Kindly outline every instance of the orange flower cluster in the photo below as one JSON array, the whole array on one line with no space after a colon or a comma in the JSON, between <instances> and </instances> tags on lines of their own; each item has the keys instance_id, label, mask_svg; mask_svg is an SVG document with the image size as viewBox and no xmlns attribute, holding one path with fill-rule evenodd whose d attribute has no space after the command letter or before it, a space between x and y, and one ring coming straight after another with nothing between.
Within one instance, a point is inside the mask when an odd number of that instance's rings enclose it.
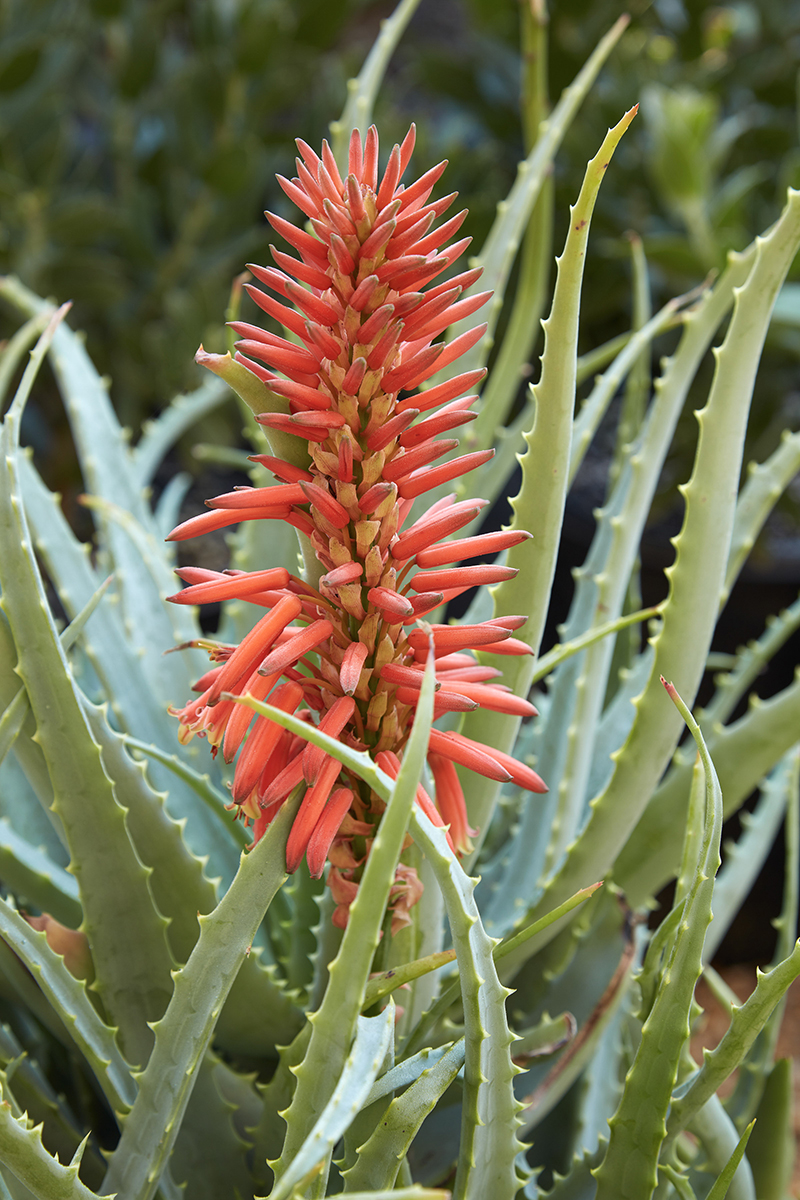
<instances>
[{"instance_id":1,"label":"orange flower cluster","mask_svg":"<svg viewBox=\"0 0 800 1200\"><path fill-rule=\"evenodd\" d=\"M505 531L446 541L478 515L487 502L444 496L408 524L415 499L488 461L493 451L470 453L433 466L459 444L449 433L474 419L474 395L461 396L481 380L483 371L469 371L415 394L411 392L474 345L486 327L476 328L446 344L435 337L486 302L489 293L460 298L481 273L472 269L424 290L460 256L470 239L445 246L467 215L463 212L432 228L455 198L428 199L446 164L435 167L406 188L400 182L415 143L413 127L378 179L378 137L373 126L363 144L357 131L350 143L349 172L343 180L326 142L320 156L301 141L296 178L280 185L311 222L312 235L269 213L267 218L300 257L272 249L277 268L248 268L269 291L247 287L258 307L298 338L296 342L239 321L238 360L288 402L285 413L258 416L264 427L301 438L308 446L307 469L268 455L255 456L280 482L267 488L242 487L207 502L211 511L182 523L169 537L176 541L247 520L287 520L309 540L324 571L316 587L281 568L244 572L185 568L177 572L188 585L171 600L199 605L237 597L265 611L239 646L212 646L213 667L195 686L201 694L179 711L182 740L201 733L229 763L238 755L232 787L232 803L253 825L256 840L294 789L305 792L288 842L287 869L293 872L305 854L312 875L320 876L327 860L337 925L344 925L384 803L332 757L226 696L249 694L305 719L354 748L367 751L389 775L396 776L418 702L429 637L416 623L474 585L500 582L516 573L505 566L454 564L509 548L530 537L526 532ZM536 711L497 681L498 670L479 664L470 651L490 647L494 654L527 654L529 646L513 637L524 617L504 617L473 625L433 624L437 683L434 716L483 708L528 717ZM547 790L536 772L511 757L459 734L432 729L428 757L436 800L420 787L417 801L436 824L447 826L457 852L468 851L470 832L457 766L538 792ZM422 888L412 868L400 865L392 898L393 928L403 925Z\"/></svg>"}]
</instances>

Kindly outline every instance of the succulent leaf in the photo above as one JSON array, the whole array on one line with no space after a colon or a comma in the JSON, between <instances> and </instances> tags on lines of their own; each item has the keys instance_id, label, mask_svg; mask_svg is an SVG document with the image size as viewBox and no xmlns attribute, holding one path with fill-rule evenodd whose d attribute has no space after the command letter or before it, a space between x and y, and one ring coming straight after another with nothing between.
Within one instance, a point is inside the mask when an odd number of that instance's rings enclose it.
<instances>
[{"instance_id":1,"label":"succulent leaf","mask_svg":"<svg viewBox=\"0 0 800 1200\"><path fill-rule=\"evenodd\" d=\"M465 1046L463 1039L440 1054L436 1053L430 1065L424 1067L403 1094L389 1103L370 1137L358 1150L358 1157L353 1167L343 1172L346 1195L358 1190L391 1188L395 1182L403 1159L423 1121L432 1111L449 1086L456 1078L464 1062ZM376 1091L374 1086L370 1096Z\"/></svg>"},{"instance_id":2,"label":"succulent leaf","mask_svg":"<svg viewBox=\"0 0 800 1200\"><path fill-rule=\"evenodd\" d=\"M34 976L47 999L61 1019L76 1045L92 1069L113 1111L120 1117L131 1108L136 1094L136 1086L130 1067L121 1054L115 1042L115 1030L103 1023L88 997L83 983L72 975L59 955L49 947L46 934L35 930L4 901L0 899L0 935L19 956Z\"/></svg>"},{"instance_id":3,"label":"succulent leaf","mask_svg":"<svg viewBox=\"0 0 800 1200\"><path fill-rule=\"evenodd\" d=\"M54 790L54 805L64 827L79 888L84 918L97 973L95 985L119 1029L125 1051L132 1061L144 1061L153 1040L146 1022L160 1016L170 992L169 970L171 963L164 934L165 922L155 908L148 884L148 873L137 858L126 828L124 812L102 767L101 753L86 723L47 601L23 514L16 470L18 425L25 398L56 328L52 320L30 361L12 407L4 419L2 431L3 476L0 492L0 580L3 608L9 620L18 653L17 669L26 689L37 724L37 732Z\"/></svg>"},{"instance_id":4,"label":"succulent leaf","mask_svg":"<svg viewBox=\"0 0 800 1200\"><path fill-rule=\"evenodd\" d=\"M219 1013L272 899L285 877L285 846L294 811L290 802L255 848L242 858L235 880L213 912L200 918L200 936L185 966L174 974L174 991L163 1018L154 1024L155 1044L145 1069L138 1075L139 1091L111 1160L104 1187L124 1194L134 1200L151 1200L176 1139L196 1077L212 1038Z\"/></svg>"},{"instance_id":5,"label":"succulent leaf","mask_svg":"<svg viewBox=\"0 0 800 1200\"><path fill-rule=\"evenodd\" d=\"M664 684L697 743L704 779L704 805L698 814L702 821L700 838L688 833L684 872L685 894L675 906L681 917L666 945L660 985L642 1028L641 1039L617 1109L610 1121L610 1143L601 1164L594 1173L598 1183L597 1200L609 1197L638 1199L653 1192L656 1187L659 1153L667 1131L666 1119L682 1051L689 1034L689 1016L696 982L701 970L703 940L711 915L714 880L720 861L719 849L722 824L722 796L714 768L699 729L672 684ZM690 856L696 847L694 863L690 865Z\"/></svg>"},{"instance_id":6,"label":"succulent leaf","mask_svg":"<svg viewBox=\"0 0 800 1200\"><path fill-rule=\"evenodd\" d=\"M25 1118L15 1119L8 1102L4 1101L0 1103L0 1160L34 1196L45 1196L50 1200L97 1200L97 1195L83 1184L79 1178L77 1165L62 1165L43 1148L41 1137L41 1126L31 1128Z\"/></svg>"},{"instance_id":7,"label":"succulent leaf","mask_svg":"<svg viewBox=\"0 0 800 1200\"><path fill-rule=\"evenodd\" d=\"M392 1000L378 1017L358 1017L355 1037L343 1069L329 1100L311 1131L270 1193L271 1200L285 1200L317 1171L324 1159L329 1157L334 1147L364 1103L383 1062L392 1039L395 1013Z\"/></svg>"},{"instance_id":8,"label":"succulent leaf","mask_svg":"<svg viewBox=\"0 0 800 1200\"><path fill-rule=\"evenodd\" d=\"M350 762L387 802L336 959L330 964L327 988L320 1007L311 1018L312 1031L308 1051L301 1065L296 1068L297 1087L286 1115L287 1133L281 1157L274 1165L277 1185L333 1093L333 1080L341 1075L363 1000L372 959L379 940L385 909L415 798L428 743L434 696L434 664L432 654L425 669L417 715L397 780L392 784L367 754L357 753L307 724L303 733L312 743L324 746L341 761Z\"/></svg>"}]
</instances>

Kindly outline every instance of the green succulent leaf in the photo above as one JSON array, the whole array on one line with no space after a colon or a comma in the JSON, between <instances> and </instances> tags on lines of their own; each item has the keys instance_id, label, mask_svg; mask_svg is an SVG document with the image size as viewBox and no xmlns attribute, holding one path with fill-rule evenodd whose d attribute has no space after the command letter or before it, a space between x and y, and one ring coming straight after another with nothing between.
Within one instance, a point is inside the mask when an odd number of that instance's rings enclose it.
<instances>
[{"instance_id":1,"label":"green succulent leaf","mask_svg":"<svg viewBox=\"0 0 800 1200\"><path fill-rule=\"evenodd\" d=\"M772 455L763 463L749 463L748 477L738 497L724 589L719 603L723 605L767 518L786 487L800 470L800 431L794 432L787 430L782 435L781 443Z\"/></svg>"},{"instance_id":2,"label":"green succulent leaf","mask_svg":"<svg viewBox=\"0 0 800 1200\"><path fill-rule=\"evenodd\" d=\"M781 761L762 786L762 795L756 808L752 813L742 812L741 817L743 831L738 841L725 844L725 861L716 882L713 906L714 920L706 940L704 957L707 962L712 961L718 948L762 868L782 822L790 796L791 783L797 760L797 750ZM783 926L789 928L794 924L791 912L786 912L781 919ZM779 955L779 959L791 950L790 945ZM793 877L787 873L787 880Z\"/></svg>"},{"instance_id":3,"label":"green succulent leaf","mask_svg":"<svg viewBox=\"0 0 800 1200\"><path fill-rule=\"evenodd\" d=\"M516 180L507 198L498 205L498 213L488 237L474 263L484 268L479 290L490 290L495 294L487 307L453 326L451 334L459 335L488 321L488 329L482 340L460 360L459 370L463 371L484 365L491 347L494 330L501 310L507 281L523 235L557 150L604 63L629 24L629 16L623 15L602 38L581 70L564 92L550 115L543 123L540 135L526 160L519 165Z\"/></svg>"},{"instance_id":4,"label":"green succulent leaf","mask_svg":"<svg viewBox=\"0 0 800 1200\"><path fill-rule=\"evenodd\" d=\"M708 1174L719 1177L724 1174L735 1157L741 1139L733 1122L726 1112L718 1096L714 1096L693 1117L690 1123L690 1131L699 1142L702 1152L700 1158L703 1169L691 1172L697 1181L698 1190L706 1190ZM734 1168L728 1190L729 1200L757 1200L752 1170L747 1156L739 1156L737 1164Z\"/></svg>"},{"instance_id":5,"label":"green succulent leaf","mask_svg":"<svg viewBox=\"0 0 800 1200\"><path fill-rule=\"evenodd\" d=\"M15 1118L8 1102L4 1100L0 1103L0 1160L35 1197L45 1197L49 1200L97 1200L97 1195L83 1184L78 1176L78 1163L63 1165L47 1152L42 1143L41 1126L32 1127L25 1117Z\"/></svg>"},{"instance_id":6,"label":"green succulent leaf","mask_svg":"<svg viewBox=\"0 0 800 1200\"><path fill-rule=\"evenodd\" d=\"M611 1120L609 1145L602 1163L594 1173L597 1180L597 1200L639 1200L656 1188L659 1153L667 1131L666 1119L683 1048L689 1035L689 1016L696 982L701 971L704 932L710 921L714 878L720 862L719 848L722 824L722 796L712 762L697 725L672 684L664 685L695 740L702 763L705 788L705 799L700 838L688 833L684 875L684 895L675 906L681 917L664 949L664 964L654 1001L642 1027L641 1038L618 1108ZM694 863L689 863L694 850Z\"/></svg>"},{"instance_id":7,"label":"green succulent leaf","mask_svg":"<svg viewBox=\"0 0 800 1200\"><path fill-rule=\"evenodd\" d=\"M591 802L591 814L580 838L570 847L563 865L539 902L551 905L588 878L596 878L608 869L641 816L674 749L679 730L670 713L664 711L659 674L673 677L687 697L695 695L718 612L718 598L724 581L747 412L771 305L800 241L800 195L791 191L783 215L765 238L759 240L747 282L736 291L733 315L723 345L716 351L717 369L706 408L698 416L701 429L692 477L683 491L686 503L683 529L676 540L676 561L669 570L670 592L663 611L663 626L654 641L655 661L648 685L636 703L636 715L628 740L616 757L614 772L602 794ZM639 864L644 860L638 834L635 839ZM651 876L647 892L658 884Z\"/></svg>"},{"instance_id":8,"label":"green succulent leaf","mask_svg":"<svg viewBox=\"0 0 800 1200\"><path fill-rule=\"evenodd\" d=\"M426 756L433 709L435 672L432 653L425 669L416 717L397 779L394 783L376 767L369 755L356 752L301 722L297 722L303 737L324 748L353 769L387 802L336 958L329 967L327 988L319 1009L311 1017L312 1032L306 1057L295 1071L298 1085L286 1114L287 1132L281 1157L273 1164L278 1185L331 1098L334 1080L341 1076L363 1002L373 956L379 942L388 899ZM324 1167L313 1189L318 1196L323 1194L328 1172ZM277 710L244 698L250 706L270 713Z\"/></svg>"},{"instance_id":9,"label":"green succulent leaf","mask_svg":"<svg viewBox=\"0 0 800 1200\"><path fill-rule=\"evenodd\" d=\"M735 812L777 762L796 742L800 710L800 681L799 677L794 683L767 701L753 704L749 712L737 721L711 733L707 739L721 783L727 816ZM615 865L615 877L633 905L638 906L659 890L674 875L680 855L680 831L683 827L688 800L691 769L687 764L671 771L653 793L642 818Z\"/></svg>"},{"instance_id":10,"label":"green succulent leaf","mask_svg":"<svg viewBox=\"0 0 800 1200\"><path fill-rule=\"evenodd\" d=\"M0 763L13 745L24 724L30 709L26 692L22 687L4 710L0 719Z\"/></svg>"},{"instance_id":11,"label":"green succulent leaf","mask_svg":"<svg viewBox=\"0 0 800 1200\"><path fill-rule=\"evenodd\" d=\"M83 983L72 975L59 955L49 948L45 932L37 932L5 901L0 898L0 935L21 959L34 976L46 998L60 1017L76 1045L92 1069L113 1111L120 1116L130 1110L136 1095L136 1086L130 1067L121 1054L115 1042L115 1030L103 1023L88 997Z\"/></svg>"},{"instance_id":12,"label":"green succulent leaf","mask_svg":"<svg viewBox=\"0 0 800 1200\"><path fill-rule=\"evenodd\" d=\"M728 1162L713 1185L711 1190L708 1194L707 1200L725 1200L735 1173L743 1157L753 1130L753 1123L751 1123L744 1132Z\"/></svg>"},{"instance_id":13,"label":"green succulent leaf","mask_svg":"<svg viewBox=\"0 0 800 1200\"><path fill-rule=\"evenodd\" d=\"M367 1141L358 1148L358 1158L353 1167L343 1173L345 1181L345 1195L371 1188L379 1189L392 1187L403 1160L425 1118L431 1113L464 1064L465 1042L461 1040L441 1054L437 1054L431 1064L422 1071L401 1096L391 1101Z\"/></svg>"},{"instance_id":14,"label":"green succulent leaf","mask_svg":"<svg viewBox=\"0 0 800 1200\"><path fill-rule=\"evenodd\" d=\"M216 1200L226 1194L238 1195L243 1200L251 1200L254 1188L248 1164L251 1144L237 1132L235 1125L236 1107L224 1095L222 1082L226 1069L213 1052L207 1051L203 1059L170 1160L170 1174L175 1182L177 1195L190 1195L196 1200Z\"/></svg>"},{"instance_id":15,"label":"green succulent leaf","mask_svg":"<svg viewBox=\"0 0 800 1200\"><path fill-rule=\"evenodd\" d=\"M222 382L215 378L206 381L193 392L175 397L164 411L155 419L144 424L141 437L132 453L134 471L141 488L148 486L165 455L174 444L206 415L216 409L228 396L228 391Z\"/></svg>"},{"instance_id":16,"label":"green succulent leaf","mask_svg":"<svg viewBox=\"0 0 800 1200\"><path fill-rule=\"evenodd\" d=\"M793 1102L792 1063L790 1059L780 1059L773 1067L766 1082L766 1086L757 1111L756 1119L747 1128L742 1138L747 1146L747 1156L753 1171L756 1193L760 1200L783 1200L789 1194L796 1151L793 1124ZM745 1140L752 1131L750 1141Z\"/></svg>"},{"instance_id":17,"label":"green succulent leaf","mask_svg":"<svg viewBox=\"0 0 800 1200\"><path fill-rule=\"evenodd\" d=\"M174 974L174 991L163 1018L154 1023L155 1044L145 1070L138 1075L139 1091L110 1162L104 1188L135 1200L149 1200L155 1193L179 1131L197 1075L211 1041L220 1011L271 901L285 878L285 847L297 805L288 802L258 844L242 858L236 878L214 911L199 918L200 936L185 966Z\"/></svg>"},{"instance_id":18,"label":"green succulent leaf","mask_svg":"<svg viewBox=\"0 0 800 1200\"><path fill-rule=\"evenodd\" d=\"M457 956L465 1026L464 1096L462 1106L461 1147L453 1195L458 1200L472 1200L489 1195L511 1200L520 1186L515 1163L521 1147L516 1136L520 1106L513 1093L513 1078L518 1072L511 1059L510 1048L515 1039L506 1020L505 999L511 994L499 981L492 955L494 943L485 933L474 898L475 881L467 877L447 843L443 831L437 830L419 809L412 813L411 834L430 862L443 895L452 937Z\"/></svg>"},{"instance_id":19,"label":"green succulent leaf","mask_svg":"<svg viewBox=\"0 0 800 1200\"><path fill-rule=\"evenodd\" d=\"M0 874L6 887L52 915L62 923L74 928L81 924L82 914L77 883L74 877L52 859L45 849L33 845L17 832L7 818L3 816L0 820Z\"/></svg>"},{"instance_id":20,"label":"green succulent leaf","mask_svg":"<svg viewBox=\"0 0 800 1200\"><path fill-rule=\"evenodd\" d=\"M394 1004L391 1000L380 1015L372 1018L358 1017L355 1038L331 1097L310 1133L270 1193L270 1200L287 1200L295 1189L314 1175L365 1102L392 1041L395 1016Z\"/></svg>"},{"instance_id":21,"label":"green succulent leaf","mask_svg":"<svg viewBox=\"0 0 800 1200\"><path fill-rule=\"evenodd\" d=\"M50 611L23 514L16 469L19 419L37 371L64 310L49 325L32 357L2 428L2 469L5 477L0 485L0 580L3 609L8 617L18 653L17 671L26 689L37 724L37 738L42 749L54 791L54 806L66 833L97 975L95 986L119 1030L126 1055L134 1062L145 1060L153 1040L147 1022L161 1015L170 992L170 959L165 937L165 921L154 906L148 883L148 873L137 858L126 828L125 813L103 768L100 751L89 730Z\"/></svg>"}]
</instances>

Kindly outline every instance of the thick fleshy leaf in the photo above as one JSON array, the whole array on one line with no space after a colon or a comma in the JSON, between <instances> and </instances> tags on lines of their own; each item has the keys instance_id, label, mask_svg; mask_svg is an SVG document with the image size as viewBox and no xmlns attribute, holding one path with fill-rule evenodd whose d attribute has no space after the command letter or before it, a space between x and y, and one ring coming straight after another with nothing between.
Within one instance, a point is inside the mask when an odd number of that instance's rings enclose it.
<instances>
[{"instance_id":1,"label":"thick fleshy leaf","mask_svg":"<svg viewBox=\"0 0 800 1200\"><path fill-rule=\"evenodd\" d=\"M258 844L241 859L239 872L215 911L199 918L200 936L186 965L174 975L174 991L165 1015L154 1024L155 1044L145 1070L139 1075L139 1092L111 1160L104 1187L134 1200L149 1200L154 1195L179 1131L197 1075L211 1041L219 1013L271 901L284 880L286 843L297 806L288 802Z\"/></svg>"},{"instance_id":2,"label":"thick fleshy leaf","mask_svg":"<svg viewBox=\"0 0 800 1200\"><path fill-rule=\"evenodd\" d=\"M522 489L511 501L515 516L511 526L525 529L534 536L508 552L508 564L518 569L518 576L495 589L495 615L530 614L522 637L537 653L543 630L557 555L567 489L575 389L575 374L581 285L592 212L609 159L637 112L633 108L606 137L600 150L588 166L581 192L571 214L565 248L560 260L551 313L544 323L545 342L540 379L535 388L536 416L532 431L526 432ZM486 833L499 789L471 781L466 794L470 824ZM499 714L480 713L481 740L509 752L519 725L519 719L490 720ZM530 685L531 660L520 656L505 670L505 681L518 695L525 695ZM466 735L478 727L474 716L463 723ZM540 484L543 478L549 481L545 490Z\"/></svg>"},{"instance_id":3,"label":"thick fleshy leaf","mask_svg":"<svg viewBox=\"0 0 800 1200\"><path fill-rule=\"evenodd\" d=\"M136 1095L136 1085L129 1066L120 1053L115 1041L115 1031L102 1022L86 993L84 984L71 974L61 957L50 948L45 933L36 931L4 901L0 899L0 935L22 960L31 972L56 1013L61 1017L74 1042L92 1069L104 1094L115 1112L121 1116L131 1108Z\"/></svg>"},{"instance_id":4,"label":"thick fleshy leaf","mask_svg":"<svg viewBox=\"0 0 800 1200\"><path fill-rule=\"evenodd\" d=\"M700 973L705 930L710 921L714 880L720 861L719 849L722 825L722 796L714 768L698 727L673 687L668 684L669 693L696 741L702 766L698 766L698 778L704 785L698 792L696 832L690 827L686 841L686 853L682 879L684 886L676 895L676 912L682 914L673 934L664 944L664 964L653 1003L644 1023L634 1062L628 1073L619 1106L609 1122L611 1132L607 1152L595 1175L597 1182L597 1200L638 1200L656 1188L659 1152L667 1131L666 1119L682 1050L689 1035L689 1019L695 984Z\"/></svg>"},{"instance_id":5,"label":"thick fleshy leaf","mask_svg":"<svg viewBox=\"0 0 800 1200\"><path fill-rule=\"evenodd\" d=\"M177 441L205 416L215 410L230 394L222 381L207 378L195 391L175 397L157 418L144 423L141 436L132 454L134 473L141 488L148 486L165 455Z\"/></svg>"},{"instance_id":6,"label":"thick fleshy leaf","mask_svg":"<svg viewBox=\"0 0 800 1200\"><path fill-rule=\"evenodd\" d=\"M381 29L358 76L348 80L348 94L345 107L339 120L331 122L332 149L343 178L347 172L350 137L354 129L358 129L363 140L371 123L374 104L390 60L410 20L419 5L419 0L401 0L389 18L381 22Z\"/></svg>"},{"instance_id":7,"label":"thick fleshy leaf","mask_svg":"<svg viewBox=\"0 0 800 1200\"><path fill-rule=\"evenodd\" d=\"M355 1165L343 1173L347 1194L358 1188L369 1189L391 1188L395 1181L402 1162L425 1117L429 1115L456 1077L464 1062L465 1045L462 1039L442 1053L432 1052L430 1061L401 1095L389 1103L368 1140L358 1148L358 1157ZM389 1072L395 1082L408 1082L408 1077ZM370 1094L371 1097L383 1081L379 1080Z\"/></svg>"},{"instance_id":8,"label":"thick fleshy leaf","mask_svg":"<svg viewBox=\"0 0 800 1200\"><path fill-rule=\"evenodd\" d=\"M392 1039L395 1013L391 1000L382 1013L374 1018L358 1017L355 1038L331 1097L310 1133L270 1193L270 1200L285 1200L317 1171L325 1158L329 1157L334 1147L364 1103L383 1062Z\"/></svg>"},{"instance_id":9,"label":"thick fleshy leaf","mask_svg":"<svg viewBox=\"0 0 800 1200\"><path fill-rule=\"evenodd\" d=\"M655 657L653 672L644 693L637 701L637 712L629 738L616 759L614 773L602 794L594 799L583 835L570 848L540 903L559 901L577 885L606 872L639 820L672 753L680 731L676 718L667 710L658 675L674 678L680 691L693 698L702 675L706 653L717 620L719 596L724 583L746 420L759 358L774 297L800 243L800 194L792 192L783 214L767 236L758 241L747 281L736 293L733 312L724 343L716 352L717 369L706 408L698 415L700 434L692 478L683 490L686 506L683 528L675 542L677 559L669 570L670 594L665 604L661 629L654 641ZM639 863L645 860L639 848Z\"/></svg>"},{"instance_id":10,"label":"thick fleshy leaf","mask_svg":"<svg viewBox=\"0 0 800 1200\"><path fill-rule=\"evenodd\" d=\"M78 1176L78 1163L62 1165L45 1150L41 1138L41 1126L32 1127L24 1116L15 1118L8 1103L2 1102L0 1106L0 1160L34 1196L57 1200L97 1200L97 1195L83 1184Z\"/></svg>"},{"instance_id":11,"label":"thick fleshy leaf","mask_svg":"<svg viewBox=\"0 0 800 1200\"><path fill-rule=\"evenodd\" d=\"M514 1097L513 1078L518 1072L511 1059L511 1046L515 1038L508 1028L504 1003L510 992L500 984L492 956L493 942L484 931L473 895L475 882L465 875L441 830L436 829L419 809L412 813L412 835L433 867L445 901L449 924L458 959L465 1027L464 1099L462 1103L461 1146L453 1197L474 1200L488 1195L511 1196L519 1185L515 1164L521 1148L516 1136L520 1104Z\"/></svg>"},{"instance_id":12,"label":"thick fleshy leaf","mask_svg":"<svg viewBox=\"0 0 800 1200\"><path fill-rule=\"evenodd\" d=\"M27 691L54 793L54 807L64 828L79 889L84 918L97 973L96 986L113 1021L118 1025L125 1051L133 1062L145 1060L153 1040L147 1023L161 1014L171 990L164 918L156 911L148 885L148 874L136 856L127 831L124 812L103 769L100 753L86 723L49 607L24 518L15 466L20 414L49 340L45 333L31 359L14 402L3 423L0 492L0 580L3 608L8 618L18 653L17 671Z\"/></svg>"}]
</instances>

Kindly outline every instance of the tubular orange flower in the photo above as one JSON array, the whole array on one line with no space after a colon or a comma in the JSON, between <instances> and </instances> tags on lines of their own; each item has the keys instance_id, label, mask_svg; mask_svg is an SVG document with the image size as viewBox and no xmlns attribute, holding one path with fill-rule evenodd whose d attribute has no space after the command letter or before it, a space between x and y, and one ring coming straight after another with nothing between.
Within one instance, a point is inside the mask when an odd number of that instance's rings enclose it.
<instances>
[{"instance_id":1,"label":"tubular orange flower","mask_svg":"<svg viewBox=\"0 0 800 1200\"><path fill-rule=\"evenodd\" d=\"M414 395L407 395L474 345L486 327L475 328L448 343L433 340L457 320L478 310L490 293L462 297L481 272L473 269L425 290L464 251L469 238L446 247L466 213L433 227L455 197L428 200L446 164L440 164L407 188L399 183L414 148L414 128L392 152L382 179L378 179L378 141L374 126L363 144L357 131L351 137L348 175L343 181L326 142L320 156L300 140L296 179L278 182L311 223L312 235L269 213L267 218L300 257L272 249L277 268L249 267L262 288L247 287L257 305L301 343L237 321L237 360L287 401L287 412L259 415L263 428L295 436L308 448L307 470L269 454L252 456L279 480L273 487L240 488L207 502L210 511L181 523L169 537L175 541L247 520L286 520L308 537L323 570L317 588L281 568L221 573L186 567L178 573L188 586L170 599L181 604L239 598L267 610L238 647L210 646L215 667L200 680L202 694L178 713L183 741L198 732L236 762L231 800L259 838L291 791L303 790L301 805L289 839L287 867L294 871L306 854L312 874L321 875L327 858L338 925L344 924L384 804L363 782L324 753L223 696L251 694L299 715L354 748L368 751L394 778L416 713L428 635L414 623L472 586L509 579L517 572L499 565L454 565L517 545L531 535L519 530L444 541L474 520L487 502L444 496L408 525L415 498L487 462L492 452L480 451L432 465L459 445L449 433L474 419L473 395L461 395L481 381L483 371L469 371ZM509 616L475 625L431 626L437 665L436 716L480 707L521 716L534 715L533 706L496 682L499 671L479 664L470 652L485 646L497 653L527 654L530 647L511 635L525 620ZM433 730L429 750L436 801L420 785L417 800L429 817L449 827L458 853L471 848L464 796L455 765L539 792L545 785L528 766L460 735ZM412 869L401 863L390 900L393 930L403 925L422 888Z\"/></svg>"}]
</instances>

